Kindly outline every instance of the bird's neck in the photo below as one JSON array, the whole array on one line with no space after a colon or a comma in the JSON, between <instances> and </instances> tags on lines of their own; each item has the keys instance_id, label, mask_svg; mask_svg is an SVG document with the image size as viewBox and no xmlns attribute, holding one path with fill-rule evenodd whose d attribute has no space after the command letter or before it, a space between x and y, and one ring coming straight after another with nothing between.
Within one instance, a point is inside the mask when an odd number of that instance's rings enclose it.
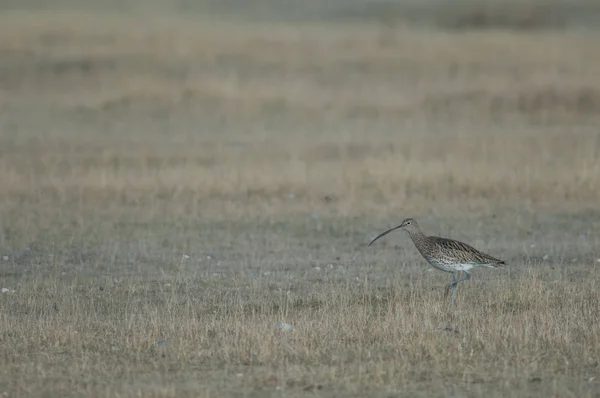
<instances>
[{"instance_id":1,"label":"bird's neck","mask_svg":"<svg viewBox=\"0 0 600 398\"><path fill-rule=\"evenodd\" d=\"M410 237L412 241L416 244L420 242L424 242L426 239L426 237L419 228L416 230L408 231Z\"/></svg>"}]
</instances>

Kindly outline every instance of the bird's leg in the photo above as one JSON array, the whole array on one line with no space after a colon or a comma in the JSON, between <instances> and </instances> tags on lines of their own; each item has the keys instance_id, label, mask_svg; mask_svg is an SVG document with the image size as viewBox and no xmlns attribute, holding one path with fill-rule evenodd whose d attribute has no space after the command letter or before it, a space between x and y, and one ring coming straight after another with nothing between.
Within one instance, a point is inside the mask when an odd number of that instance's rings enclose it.
<instances>
[{"instance_id":1,"label":"bird's leg","mask_svg":"<svg viewBox=\"0 0 600 398\"><path fill-rule=\"evenodd\" d=\"M453 296L455 290L457 281L456 277L456 273L452 273L452 280L446 285L445 289L445 293L444 297L448 297L447 296L451 287L453 288Z\"/></svg>"},{"instance_id":2,"label":"bird's leg","mask_svg":"<svg viewBox=\"0 0 600 398\"><path fill-rule=\"evenodd\" d=\"M460 279L457 280L456 283L463 281L469 280L471 277L470 273L466 271L461 271L464 273L464 277Z\"/></svg>"},{"instance_id":3,"label":"bird's leg","mask_svg":"<svg viewBox=\"0 0 600 398\"><path fill-rule=\"evenodd\" d=\"M452 289L452 305L454 302L457 288L457 284L462 281L469 280L471 276L469 272L465 271L461 271L464 273L464 277L457 279L457 273L453 273L452 280L446 285L445 292L445 296L446 298L448 294L451 287Z\"/></svg>"},{"instance_id":4,"label":"bird's leg","mask_svg":"<svg viewBox=\"0 0 600 398\"><path fill-rule=\"evenodd\" d=\"M471 274L469 272L465 271L464 270L465 274L465 278L464 279L465 281L470 279L471 278Z\"/></svg>"},{"instance_id":5,"label":"bird's leg","mask_svg":"<svg viewBox=\"0 0 600 398\"><path fill-rule=\"evenodd\" d=\"M453 279L454 281L452 285L452 290L453 288L452 295L452 304L454 303L454 299L457 287L457 285L459 282L469 280L471 277L470 273L466 271L461 271L464 273L464 277L459 279Z\"/></svg>"},{"instance_id":6,"label":"bird's leg","mask_svg":"<svg viewBox=\"0 0 600 398\"><path fill-rule=\"evenodd\" d=\"M452 287L452 296L451 301L452 307L454 304L455 295L456 293L458 280L456 281L455 281Z\"/></svg>"}]
</instances>

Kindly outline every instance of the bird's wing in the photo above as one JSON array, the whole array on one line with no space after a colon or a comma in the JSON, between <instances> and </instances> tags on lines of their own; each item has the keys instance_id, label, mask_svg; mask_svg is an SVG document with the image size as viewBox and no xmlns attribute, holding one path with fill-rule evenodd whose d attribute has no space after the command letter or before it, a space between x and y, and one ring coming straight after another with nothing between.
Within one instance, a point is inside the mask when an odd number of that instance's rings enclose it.
<instances>
[{"instance_id":1,"label":"bird's wing","mask_svg":"<svg viewBox=\"0 0 600 398\"><path fill-rule=\"evenodd\" d=\"M505 262L480 251L465 243L451 239L438 237L434 237L433 243L438 251L448 257L451 257L454 261L467 263L468 264L503 264Z\"/></svg>"}]
</instances>

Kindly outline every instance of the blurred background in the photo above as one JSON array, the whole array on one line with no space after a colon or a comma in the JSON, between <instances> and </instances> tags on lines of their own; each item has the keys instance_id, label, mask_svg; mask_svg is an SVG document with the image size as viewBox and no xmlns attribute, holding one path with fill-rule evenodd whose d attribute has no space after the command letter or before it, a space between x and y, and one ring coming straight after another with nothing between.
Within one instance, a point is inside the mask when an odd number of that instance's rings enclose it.
<instances>
[{"instance_id":1,"label":"blurred background","mask_svg":"<svg viewBox=\"0 0 600 398\"><path fill-rule=\"evenodd\" d=\"M370 22L388 25L409 23L431 28L448 29L490 28L521 29L538 29L542 28L580 30L597 29L599 14L598 4L590 0L463 0L451 1L429 0L334 0L325 1L309 0L305 1L285 0L155 0L143 1L139 0L107 1L99 2L91 0L76 1L72 0L58 0L50 2L31 0L6 0L1 3L4 10L52 11L96 11L135 14L184 14L190 16L223 17L235 17L247 20L267 22Z\"/></svg>"},{"instance_id":2,"label":"blurred background","mask_svg":"<svg viewBox=\"0 0 600 398\"><path fill-rule=\"evenodd\" d=\"M44 1L2 1L0 48L0 118L4 181L11 181L0 194L21 206L28 198L41 196L63 205L97 202L106 207L107 198L117 194L134 201L153 199L157 205L181 208L184 213L205 205L211 215L251 213L263 208L255 203L269 198L273 214L335 210L345 214L425 213L444 206L450 209L538 204L586 206L597 199L600 94L598 36L600 9L595 2L582 0L564 1L348 1L234 0L212 1Z\"/></svg>"}]
</instances>

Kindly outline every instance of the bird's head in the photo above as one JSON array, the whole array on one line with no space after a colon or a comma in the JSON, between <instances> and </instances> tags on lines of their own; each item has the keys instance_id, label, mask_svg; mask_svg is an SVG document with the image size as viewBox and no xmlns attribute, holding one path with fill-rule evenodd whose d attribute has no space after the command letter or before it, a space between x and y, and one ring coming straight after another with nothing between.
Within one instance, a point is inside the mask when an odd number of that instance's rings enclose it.
<instances>
[{"instance_id":1,"label":"bird's head","mask_svg":"<svg viewBox=\"0 0 600 398\"><path fill-rule=\"evenodd\" d=\"M403 220L401 224L382 233L375 237L369 244L369 246L373 243L378 239L388 234L389 233L399 229L402 229L410 233L412 233L420 231L419 227L415 219L409 218L407 218Z\"/></svg>"}]
</instances>

